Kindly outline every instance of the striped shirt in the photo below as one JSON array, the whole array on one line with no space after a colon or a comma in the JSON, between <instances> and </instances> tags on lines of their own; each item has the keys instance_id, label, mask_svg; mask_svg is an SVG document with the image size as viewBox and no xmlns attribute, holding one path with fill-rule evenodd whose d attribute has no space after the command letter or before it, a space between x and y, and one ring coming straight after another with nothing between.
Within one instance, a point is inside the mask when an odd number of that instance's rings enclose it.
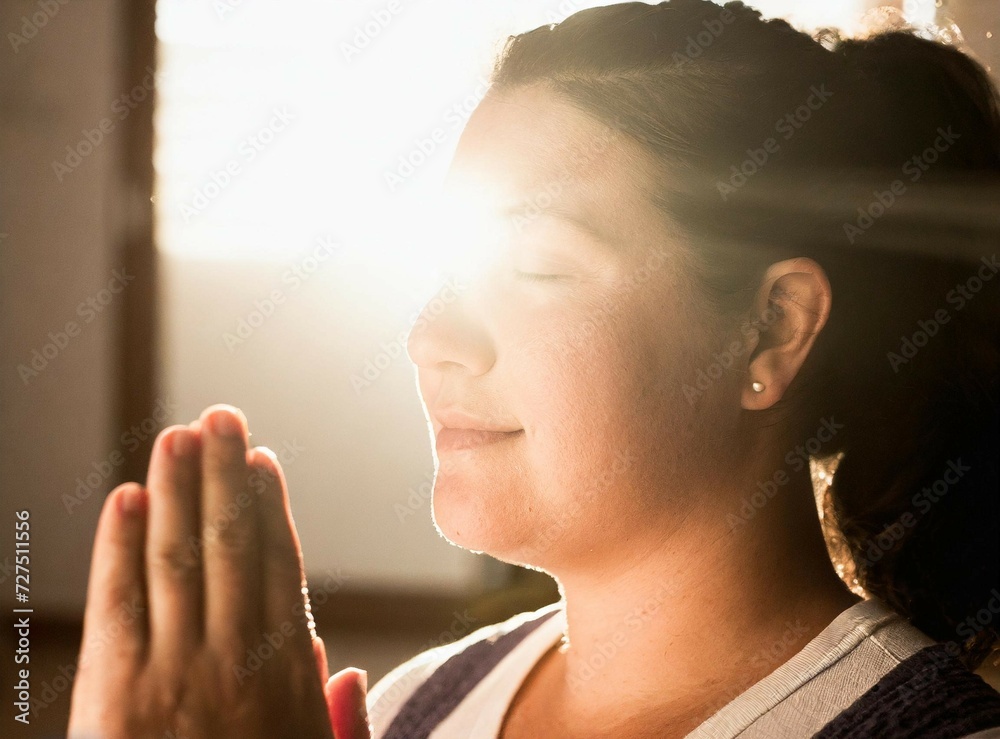
<instances>
[{"instance_id":1,"label":"striped shirt","mask_svg":"<svg viewBox=\"0 0 1000 739\"><path fill-rule=\"evenodd\" d=\"M533 612L519 614L501 623L483 627L457 642L421 653L389 673L372 688L367 698L374 739L389 735L425 736L429 739L496 739L512 700L531 669L546 652L561 640L567 628L562 600ZM813 736L906 659L936 643L876 598L857 603L837 616L826 628L786 662L725 705L688 735L689 739L796 739ZM474 661L476 674L463 675L464 685L457 698L442 693L438 714L426 730L389 731L401 708L442 664L454 656L486 647L507 633L506 646ZM1000 739L1000 728L964 735L970 739Z\"/></svg>"}]
</instances>

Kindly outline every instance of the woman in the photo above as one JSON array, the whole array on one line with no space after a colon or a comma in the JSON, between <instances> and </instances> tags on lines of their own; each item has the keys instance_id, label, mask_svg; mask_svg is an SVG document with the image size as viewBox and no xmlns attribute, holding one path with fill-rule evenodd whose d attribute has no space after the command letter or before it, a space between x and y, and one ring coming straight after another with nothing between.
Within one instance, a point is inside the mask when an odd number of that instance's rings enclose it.
<instances>
[{"instance_id":1,"label":"woman","mask_svg":"<svg viewBox=\"0 0 1000 739\"><path fill-rule=\"evenodd\" d=\"M434 519L454 544L553 574L562 600L418 656L383 679L366 699L363 676L346 669L321 688L310 658L323 650L302 623L301 562L278 464L264 450L247 450L245 420L229 408L209 408L193 426L164 430L153 453L147 489L128 484L111 495L99 529L71 729L126 734L329 736L323 697L338 736L410 737L641 736L673 737L1000 736L1000 696L971 672L997 644L1000 607L998 488L996 220L926 218L969 186L979 198L1000 179L1000 104L981 66L954 50L899 32L864 41L815 40L738 3L674 0L655 6L633 3L588 10L509 40L492 85L464 132L449 176L447 201L470 260L459 278L463 294L442 314L421 316L408 341L436 446ZM87 647L129 597L148 605L148 616L90 660ZM217 535L197 536L200 523L227 509L242 511ZM251 660L263 638L276 643L268 660ZM258 482L258 496L246 495L246 474ZM128 706L113 698L130 685Z\"/></svg>"}]
</instances>

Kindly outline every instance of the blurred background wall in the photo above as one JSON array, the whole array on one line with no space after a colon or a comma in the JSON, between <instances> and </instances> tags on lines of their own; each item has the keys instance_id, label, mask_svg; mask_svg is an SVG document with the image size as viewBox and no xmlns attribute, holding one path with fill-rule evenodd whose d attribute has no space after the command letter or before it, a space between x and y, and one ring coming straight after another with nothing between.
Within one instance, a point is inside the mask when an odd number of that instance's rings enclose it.
<instances>
[{"instance_id":1,"label":"blurred background wall","mask_svg":"<svg viewBox=\"0 0 1000 739\"><path fill-rule=\"evenodd\" d=\"M192 420L208 403L231 402L246 411L256 442L283 453L295 514L333 666L367 666L371 681L413 653L558 597L547 578L451 547L432 529L428 496L432 469L429 441L402 338L434 281L414 247L420 212L444 172L463 122L479 98L497 39L599 2L495 3L489 10L451 0L264 3L253 0L133 2L118 0L5 0L0 6L0 342L0 479L5 520L0 521L0 602L8 619L12 603L13 511L31 510L35 678L52 686L74 666L92 539L103 496L120 481L144 478L150 442L163 425ZM944 6L974 53L994 70L1000 69L996 0L954 0ZM798 13L808 25L859 15L871 2L790 3L758 2L767 15ZM41 708L29 736L60 735L69 711L66 685ZM905 3L925 16L934 3Z\"/></svg>"},{"instance_id":2,"label":"blurred background wall","mask_svg":"<svg viewBox=\"0 0 1000 739\"><path fill-rule=\"evenodd\" d=\"M77 613L83 601L86 558L103 495L120 475L115 465L105 466L118 417L118 351L123 303L112 299L100 312L91 313L85 301L98 295L122 264L123 194L119 176L123 136L108 135L73 171L58 177L50 163L67 157L65 147L85 138L81 129L93 129L118 93L123 75L122 5L111 1L62 5L42 29L20 18L37 10L34 3L11 2L0 5L0 28L26 38L15 51L5 37L2 52L2 94L0 141L2 161L2 199L0 203L0 266L4 370L0 377L3 416L0 433L5 515L21 507L31 507L38 538L32 565L36 580L32 595L39 610L68 615ZM61 503L60 493L73 492L74 480L95 471L94 464L101 468L93 494L70 514ZM11 602L11 588L3 587L4 604Z\"/></svg>"}]
</instances>

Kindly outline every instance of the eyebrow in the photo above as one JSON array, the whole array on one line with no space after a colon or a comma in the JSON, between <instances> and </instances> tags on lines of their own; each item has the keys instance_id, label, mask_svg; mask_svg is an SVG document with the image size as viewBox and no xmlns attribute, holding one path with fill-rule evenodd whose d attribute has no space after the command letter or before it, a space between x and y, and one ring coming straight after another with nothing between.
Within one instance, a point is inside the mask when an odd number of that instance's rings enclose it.
<instances>
[{"instance_id":1,"label":"eyebrow","mask_svg":"<svg viewBox=\"0 0 1000 739\"><path fill-rule=\"evenodd\" d=\"M577 209L569 208L554 201L545 207L538 206L529 199L526 199L503 210L503 216L512 221L518 217L532 219L547 217L561 221L590 236L597 244L608 249L616 248L617 244L605 231L601 229L588 217ZM525 214L534 205L540 211L535 215L529 216ZM520 231L519 225L515 223L515 227Z\"/></svg>"}]
</instances>

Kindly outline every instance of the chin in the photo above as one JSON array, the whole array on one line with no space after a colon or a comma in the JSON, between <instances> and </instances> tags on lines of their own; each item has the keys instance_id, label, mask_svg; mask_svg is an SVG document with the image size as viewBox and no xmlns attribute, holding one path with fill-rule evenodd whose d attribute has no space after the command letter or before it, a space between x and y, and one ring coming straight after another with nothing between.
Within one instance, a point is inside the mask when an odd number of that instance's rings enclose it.
<instances>
[{"instance_id":1,"label":"chin","mask_svg":"<svg viewBox=\"0 0 1000 739\"><path fill-rule=\"evenodd\" d=\"M511 506L512 492L504 485L494 485L480 481L476 483L464 482L459 478L464 476L435 479L432 497L432 516L435 527L442 536L453 544L476 553L484 553L510 563L515 552L523 547L523 537L529 533L518 529L527 519Z\"/></svg>"},{"instance_id":2,"label":"chin","mask_svg":"<svg viewBox=\"0 0 1000 739\"><path fill-rule=\"evenodd\" d=\"M489 552L491 537L485 529L493 525L488 519L488 512L481 509L480 501L475 500L475 492L450 485L443 485L436 480L432 496L432 515L434 526L443 537L456 546L476 552Z\"/></svg>"}]
</instances>

